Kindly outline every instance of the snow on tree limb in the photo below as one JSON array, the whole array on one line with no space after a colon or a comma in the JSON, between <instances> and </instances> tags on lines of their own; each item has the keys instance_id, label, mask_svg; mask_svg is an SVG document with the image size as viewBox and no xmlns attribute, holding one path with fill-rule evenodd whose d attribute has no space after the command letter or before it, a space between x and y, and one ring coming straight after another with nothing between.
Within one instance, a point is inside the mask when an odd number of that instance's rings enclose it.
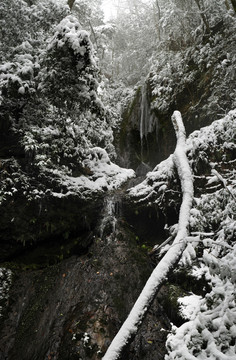
<instances>
[{"instance_id":1,"label":"snow on tree limb","mask_svg":"<svg viewBox=\"0 0 236 360\"><path fill-rule=\"evenodd\" d=\"M213 175L215 175L222 184L224 187L229 193L236 202L236 197L234 195L232 191L227 185L227 183L225 179L214 169L211 170L213 171L211 171Z\"/></svg>"},{"instance_id":2,"label":"snow on tree limb","mask_svg":"<svg viewBox=\"0 0 236 360\"><path fill-rule=\"evenodd\" d=\"M178 231L172 246L153 271L131 311L128 317L111 343L103 359L104 360L118 360L120 357L124 349L130 342L135 335L159 289L167 278L170 271L179 261L186 246L186 240L188 233L188 227L191 207L194 193L192 172L187 159L185 142L186 138L185 130L180 112L175 111L172 116L172 122L175 129L177 139L177 143L174 155L174 161L181 183L182 192L183 196L180 210L178 226Z\"/></svg>"}]
</instances>

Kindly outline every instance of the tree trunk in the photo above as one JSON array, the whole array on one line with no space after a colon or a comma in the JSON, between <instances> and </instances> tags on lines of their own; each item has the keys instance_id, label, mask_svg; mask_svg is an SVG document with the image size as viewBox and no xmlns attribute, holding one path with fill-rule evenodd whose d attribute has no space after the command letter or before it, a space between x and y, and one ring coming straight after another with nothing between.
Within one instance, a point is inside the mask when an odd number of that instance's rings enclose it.
<instances>
[{"instance_id":1,"label":"tree trunk","mask_svg":"<svg viewBox=\"0 0 236 360\"><path fill-rule=\"evenodd\" d=\"M76 0L68 0L68 4L70 8L71 10L73 6L73 5L75 1Z\"/></svg>"},{"instance_id":2,"label":"tree trunk","mask_svg":"<svg viewBox=\"0 0 236 360\"><path fill-rule=\"evenodd\" d=\"M204 24L206 28L207 33L210 33L210 28L209 23L206 16L205 15L203 9L201 7L200 2L199 0L195 0L196 3L199 9L199 12ZM236 0L232 0L234 1Z\"/></svg>"},{"instance_id":3,"label":"tree trunk","mask_svg":"<svg viewBox=\"0 0 236 360\"><path fill-rule=\"evenodd\" d=\"M157 25L158 39L160 42L161 40L160 22L161 16L161 12L160 7L158 1L159 0L156 0L155 3L156 3L157 11L157 17L158 21Z\"/></svg>"},{"instance_id":4,"label":"tree trunk","mask_svg":"<svg viewBox=\"0 0 236 360\"><path fill-rule=\"evenodd\" d=\"M94 31L93 27L90 20L89 19L89 23L92 35L93 35L95 44L96 44L96 49L98 49L98 45L96 35Z\"/></svg>"},{"instance_id":5,"label":"tree trunk","mask_svg":"<svg viewBox=\"0 0 236 360\"><path fill-rule=\"evenodd\" d=\"M177 235L172 245L166 254L161 260L152 273L132 309L128 317L111 343L103 359L104 360L119 360L125 349L130 343L135 336L147 313L157 293L162 285L166 280L169 273L176 265L180 259L187 244L186 240L188 233L187 229L188 229L190 213L194 193L193 188L192 172L187 159L185 142L186 138L185 133L185 129L182 120L181 114L177 111L175 111L172 117L172 121L177 137L177 145L173 156L173 160L177 168L178 174L180 179L183 196L180 210Z\"/></svg>"},{"instance_id":6,"label":"tree trunk","mask_svg":"<svg viewBox=\"0 0 236 360\"><path fill-rule=\"evenodd\" d=\"M232 5L235 13L236 13L236 0L231 0Z\"/></svg>"},{"instance_id":7,"label":"tree trunk","mask_svg":"<svg viewBox=\"0 0 236 360\"><path fill-rule=\"evenodd\" d=\"M230 11L230 7L229 2L228 0L225 0L225 5L228 11L229 9Z\"/></svg>"}]
</instances>

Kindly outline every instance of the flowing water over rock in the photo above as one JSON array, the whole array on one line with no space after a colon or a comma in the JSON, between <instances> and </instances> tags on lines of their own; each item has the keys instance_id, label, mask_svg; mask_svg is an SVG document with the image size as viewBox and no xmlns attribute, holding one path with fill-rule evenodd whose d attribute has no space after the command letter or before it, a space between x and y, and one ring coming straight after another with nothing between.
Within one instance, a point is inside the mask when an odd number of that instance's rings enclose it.
<instances>
[{"instance_id":1,"label":"flowing water over rock","mask_svg":"<svg viewBox=\"0 0 236 360\"><path fill-rule=\"evenodd\" d=\"M104 198L104 205L101 217L101 221L99 227L99 233L101 238L102 238L108 234L110 234L110 236L114 238L116 235L117 226L117 222L119 218L122 214L122 200L120 196L120 192L111 194Z\"/></svg>"},{"instance_id":2,"label":"flowing water over rock","mask_svg":"<svg viewBox=\"0 0 236 360\"><path fill-rule=\"evenodd\" d=\"M119 134L116 137L116 145L118 153L118 159L121 166L132 168L135 170L143 163L153 168L158 163L167 157L173 152L175 145L175 135L171 124L169 115L163 114L159 114L152 106L152 91L150 83L147 80L142 86L138 88L132 102L127 107L124 111L122 117L123 119L121 125Z\"/></svg>"},{"instance_id":3,"label":"flowing water over rock","mask_svg":"<svg viewBox=\"0 0 236 360\"><path fill-rule=\"evenodd\" d=\"M148 87L146 83L143 84L141 91L141 96L140 113L141 111L139 130L140 128L140 133L141 145L145 137L147 139L149 133L152 133L155 129L157 132L158 126L158 119L155 117L153 112L151 112L150 101L148 97Z\"/></svg>"}]
</instances>

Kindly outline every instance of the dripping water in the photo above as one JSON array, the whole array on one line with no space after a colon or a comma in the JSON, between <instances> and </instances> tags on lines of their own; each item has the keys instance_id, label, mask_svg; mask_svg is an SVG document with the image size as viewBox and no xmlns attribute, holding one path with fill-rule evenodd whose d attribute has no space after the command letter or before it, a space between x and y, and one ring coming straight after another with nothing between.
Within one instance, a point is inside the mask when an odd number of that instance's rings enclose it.
<instances>
[{"instance_id":1,"label":"dripping water","mask_svg":"<svg viewBox=\"0 0 236 360\"><path fill-rule=\"evenodd\" d=\"M143 138L147 136L148 130L148 125L150 114L150 110L149 105L147 99L147 87L146 82L142 88L141 95L141 108L140 129L140 135L141 145L143 141Z\"/></svg>"},{"instance_id":2,"label":"dripping water","mask_svg":"<svg viewBox=\"0 0 236 360\"><path fill-rule=\"evenodd\" d=\"M104 198L104 200L103 209L101 218L101 222L99 228L99 232L100 238L107 236L110 238L115 236L117 231L117 224L118 220L121 215L121 211L122 207L120 195L119 197L118 194L111 194Z\"/></svg>"},{"instance_id":3,"label":"dripping water","mask_svg":"<svg viewBox=\"0 0 236 360\"><path fill-rule=\"evenodd\" d=\"M146 83L142 86L141 94L140 115L140 124L139 129L140 133L141 151L141 159L143 159L144 143L146 139L147 142L147 139L148 133L152 133L154 130L156 126L156 120L155 116L151 113L150 103L148 100L148 87Z\"/></svg>"}]
</instances>

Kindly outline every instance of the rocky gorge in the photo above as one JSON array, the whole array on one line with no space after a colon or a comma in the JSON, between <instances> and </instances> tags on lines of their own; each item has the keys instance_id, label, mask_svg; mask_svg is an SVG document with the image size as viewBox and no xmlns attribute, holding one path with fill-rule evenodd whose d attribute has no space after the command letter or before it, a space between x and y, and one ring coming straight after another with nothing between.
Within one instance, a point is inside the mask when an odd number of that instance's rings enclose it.
<instances>
[{"instance_id":1,"label":"rocky gorge","mask_svg":"<svg viewBox=\"0 0 236 360\"><path fill-rule=\"evenodd\" d=\"M205 35L195 44L179 51L168 49L168 63L165 50L161 51L159 60L154 62L148 76L132 90L132 96L126 100L118 120L114 110L103 104L97 92L98 70L95 64L93 46L87 32L81 29L77 19L67 10L55 10L55 25L45 46L44 40L35 39L18 47L14 54L1 65L0 172L0 360L91 360L101 359L127 316L153 270L175 238L182 196L180 182L172 157L177 142L170 117L177 108L182 114L187 134L186 153L194 178L194 196L189 225L189 243L180 262L169 275L150 307L137 333L122 353L122 360L187 359L190 354L197 359L204 351L206 357L214 343L218 353L230 360L235 356L235 296L232 289L235 285L235 198L236 120L234 90L235 79L234 16L226 15L222 26ZM197 306L185 317L182 303L190 295L200 300ZM36 9L31 5L32 14L25 10L30 19ZM180 356L184 341L187 351ZM207 330L215 338L212 342ZM217 314L219 306L224 310Z\"/></svg>"}]
</instances>

